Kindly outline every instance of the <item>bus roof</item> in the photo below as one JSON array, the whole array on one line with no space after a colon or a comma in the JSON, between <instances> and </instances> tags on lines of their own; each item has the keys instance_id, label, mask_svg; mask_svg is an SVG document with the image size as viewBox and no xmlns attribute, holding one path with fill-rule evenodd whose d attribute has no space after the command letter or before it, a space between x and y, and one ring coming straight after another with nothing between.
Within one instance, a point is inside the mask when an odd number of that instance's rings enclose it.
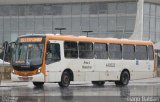
<instances>
[{"instance_id":1,"label":"bus roof","mask_svg":"<svg viewBox=\"0 0 160 102\"><path fill-rule=\"evenodd\" d=\"M36 37L41 37L39 36L43 37L45 36L47 40L55 40L70 41L75 41L88 42L92 42L103 43L107 43L120 44L118 43L123 44L128 44L143 45L152 45L154 44L150 41L133 40L124 39L110 38L96 38L92 37L80 36L66 35L62 35L46 34L27 34L29 35L24 35L19 37L33 37L31 36Z\"/></svg>"}]
</instances>

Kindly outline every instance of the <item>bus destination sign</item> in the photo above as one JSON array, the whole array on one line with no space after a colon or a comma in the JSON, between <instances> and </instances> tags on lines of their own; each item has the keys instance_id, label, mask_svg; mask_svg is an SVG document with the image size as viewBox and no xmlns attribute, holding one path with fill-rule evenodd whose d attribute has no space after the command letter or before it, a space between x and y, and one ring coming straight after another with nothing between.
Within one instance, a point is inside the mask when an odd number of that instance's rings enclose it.
<instances>
[{"instance_id":1,"label":"bus destination sign","mask_svg":"<svg viewBox=\"0 0 160 102\"><path fill-rule=\"evenodd\" d=\"M38 37L34 38L20 38L20 40L19 40L21 43L26 42L42 42L42 37Z\"/></svg>"}]
</instances>

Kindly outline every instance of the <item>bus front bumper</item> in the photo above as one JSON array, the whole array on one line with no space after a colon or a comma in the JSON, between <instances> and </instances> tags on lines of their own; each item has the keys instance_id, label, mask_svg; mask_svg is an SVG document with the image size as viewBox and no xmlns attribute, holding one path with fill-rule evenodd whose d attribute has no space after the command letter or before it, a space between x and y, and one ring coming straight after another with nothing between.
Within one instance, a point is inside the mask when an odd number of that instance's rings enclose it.
<instances>
[{"instance_id":1,"label":"bus front bumper","mask_svg":"<svg viewBox=\"0 0 160 102\"><path fill-rule=\"evenodd\" d=\"M36 82L44 82L44 75L42 73L30 76L22 76L16 75L12 73L11 74L11 79L12 81L16 81L17 83L17 81L22 82L29 82L27 81Z\"/></svg>"}]
</instances>

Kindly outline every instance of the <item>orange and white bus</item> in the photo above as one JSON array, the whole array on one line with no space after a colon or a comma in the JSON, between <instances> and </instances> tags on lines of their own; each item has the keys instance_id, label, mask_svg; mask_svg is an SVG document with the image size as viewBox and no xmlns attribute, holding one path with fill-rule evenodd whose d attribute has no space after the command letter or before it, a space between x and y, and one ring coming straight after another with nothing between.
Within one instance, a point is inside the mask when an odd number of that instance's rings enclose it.
<instances>
[{"instance_id":1,"label":"orange and white bus","mask_svg":"<svg viewBox=\"0 0 160 102\"><path fill-rule=\"evenodd\" d=\"M153 43L149 41L140 41L123 39L101 38L93 38L81 36L78 37L74 36L47 34L34 34L32 35L26 35L18 37L18 38L15 44L15 48L13 53L12 64L13 69L12 70L11 77L12 81L31 81L36 86L43 86L44 83L58 83L60 87L68 87L71 81L91 81L94 85L103 86L106 81L115 82L116 85L120 85L124 86L128 84L130 80L148 78L154 77L155 75L156 69L154 65L154 52Z\"/></svg>"}]
</instances>

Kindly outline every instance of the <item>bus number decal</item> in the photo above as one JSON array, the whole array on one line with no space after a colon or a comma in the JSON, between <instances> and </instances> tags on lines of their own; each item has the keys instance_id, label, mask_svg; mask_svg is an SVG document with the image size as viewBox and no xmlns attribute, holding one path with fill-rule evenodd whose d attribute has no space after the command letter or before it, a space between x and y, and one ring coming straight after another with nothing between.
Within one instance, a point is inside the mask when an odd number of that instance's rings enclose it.
<instances>
[{"instance_id":1,"label":"bus number decal","mask_svg":"<svg viewBox=\"0 0 160 102\"><path fill-rule=\"evenodd\" d=\"M106 63L106 67L115 67L115 63Z\"/></svg>"}]
</instances>

